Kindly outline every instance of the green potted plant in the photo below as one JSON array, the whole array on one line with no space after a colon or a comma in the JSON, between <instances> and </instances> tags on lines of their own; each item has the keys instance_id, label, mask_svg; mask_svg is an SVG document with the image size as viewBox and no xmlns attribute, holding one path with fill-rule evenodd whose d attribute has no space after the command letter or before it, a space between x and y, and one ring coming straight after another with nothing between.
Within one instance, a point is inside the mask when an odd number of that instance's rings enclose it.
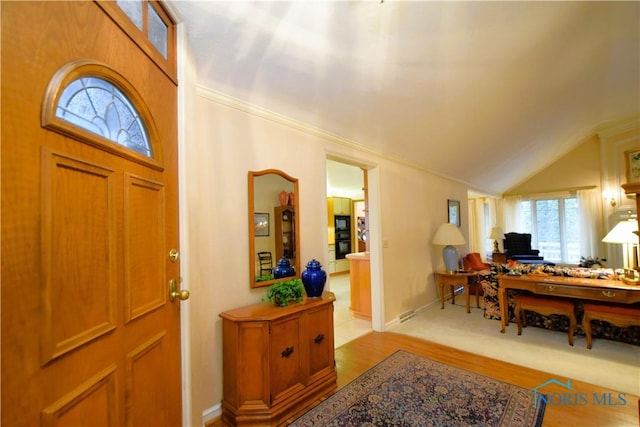
<instances>
[{"instance_id":1,"label":"green potted plant","mask_svg":"<svg viewBox=\"0 0 640 427\"><path fill-rule=\"evenodd\" d=\"M593 257L585 257L581 256L579 265L580 267L593 268L598 269L596 268L601 268L605 267L605 263L607 260L603 258Z\"/></svg>"},{"instance_id":2,"label":"green potted plant","mask_svg":"<svg viewBox=\"0 0 640 427\"><path fill-rule=\"evenodd\" d=\"M272 302L276 305L283 307L289 305L290 302L298 302L302 301L304 294L304 288L301 279L292 279L276 283L268 288L266 295L261 299L264 301L268 301Z\"/></svg>"}]
</instances>

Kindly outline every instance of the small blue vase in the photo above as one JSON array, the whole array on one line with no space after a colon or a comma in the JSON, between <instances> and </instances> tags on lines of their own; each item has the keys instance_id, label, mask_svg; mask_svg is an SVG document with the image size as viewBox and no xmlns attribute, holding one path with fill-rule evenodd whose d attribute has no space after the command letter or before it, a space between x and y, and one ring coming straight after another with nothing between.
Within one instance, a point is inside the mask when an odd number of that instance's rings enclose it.
<instances>
[{"instance_id":1,"label":"small blue vase","mask_svg":"<svg viewBox=\"0 0 640 427\"><path fill-rule=\"evenodd\" d=\"M289 277L295 275L295 269L290 265L290 261L285 256L278 261L276 268L273 271L274 278L278 279L279 278Z\"/></svg>"},{"instance_id":2,"label":"small blue vase","mask_svg":"<svg viewBox=\"0 0 640 427\"><path fill-rule=\"evenodd\" d=\"M327 276L325 271L321 269L321 265L318 260L313 259L307 263L306 270L302 272L301 277L308 298L313 298L322 296L323 291Z\"/></svg>"}]
</instances>

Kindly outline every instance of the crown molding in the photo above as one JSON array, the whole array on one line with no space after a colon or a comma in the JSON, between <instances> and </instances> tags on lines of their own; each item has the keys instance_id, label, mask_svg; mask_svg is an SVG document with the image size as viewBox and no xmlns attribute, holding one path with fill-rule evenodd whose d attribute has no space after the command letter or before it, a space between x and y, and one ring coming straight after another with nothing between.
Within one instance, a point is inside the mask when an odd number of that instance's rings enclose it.
<instances>
[{"instance_id":1,"label":"crown molding","mask_svg":"<svg viewBox=\"0 0 640 427\"><path fill-rule=\"evenodd\" d=\"M602 140L607 140L611 138L639 128L640 126L640 116L637 114L619 120L606 122L596 127L595 131Z\"/></svg>"},{"instance_id":2,"label":"crown molding","mask_svg":"<svg viewBox=\"0 0 640 427\"><path fill-rule=\"evenodd\" d=\"M198 94L212 101L277 123L345 146L363 151L380 156L387 157L382 153L349 139L291 118L245 101L211 89L204 86L198 85L197 90Z\"/></svg>"},{"instance_id":3,"label":"crown molding","mask_svg":"<svg viewBox=\"0 0 640 427\"><path fill-rule=\"evenodd\" d=\"M473 184L427 169L422 166L371 148L352 140L280 114L270 110L206 87L201 85L197 85L197 94L209 100L246 113L257 116L308 134L330 141L350 149L354 149L383 158L389 161L396 163L418 170L470 187L474 187Z\"/></svg>"}]
</instances>

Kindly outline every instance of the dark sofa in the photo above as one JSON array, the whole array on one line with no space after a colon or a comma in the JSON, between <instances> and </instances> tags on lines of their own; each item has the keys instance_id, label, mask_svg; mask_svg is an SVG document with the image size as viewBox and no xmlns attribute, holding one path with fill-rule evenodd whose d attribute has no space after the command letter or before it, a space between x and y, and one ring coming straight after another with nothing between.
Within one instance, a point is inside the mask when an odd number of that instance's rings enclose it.
<instances>
[{"instance_id":1,"label":"dark sofa","mask_svg":"<svg viewBox=\"0 0 640 427\"><path fill-rule=\"evenodd\" d=\"M573 268L552 266L545 264L518 264L509 265L503 264L491 264L490 269L480 273L480 281L484 294L484 318L500 320L501 316L498 298L498 282L495 275L516 271L522 274L539 273L558 276L609 279L614 279L618 276L613 269L593 269L577 267ZM630 326L621 328L602 321L592 321L592 337L608 339L640 346L640 327ZM526 325L568 332L569 324L567 317L554 315L545 316L532 312L526 311ZM583 302L579 300L574 300L576 307L576 315L578 326L576 333L580 335L585 335L581 323L583 315ZM513 296L518 290L508 290L508 305L509 321L515 323ZM640 304L633 304L638 307Z\"/></svg>"}]
</instances>

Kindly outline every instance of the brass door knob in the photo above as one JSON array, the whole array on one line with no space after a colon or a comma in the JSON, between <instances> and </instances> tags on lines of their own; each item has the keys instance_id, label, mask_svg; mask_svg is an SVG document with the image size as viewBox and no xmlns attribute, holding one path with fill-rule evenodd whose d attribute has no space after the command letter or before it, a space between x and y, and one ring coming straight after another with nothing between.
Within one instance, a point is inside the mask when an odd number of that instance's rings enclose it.
<instances>
[{"instance_id":1,"label":"brass door knob","mask_svg":"<svg viewBox=\"0 0 640 427\"><path fill-rule=\"evenodd\" d=\"M177 286L175 279L171 279L169 282L170 292L170 300L173 302L176 298L180 300L186 300L190 297L190 293L188 290L184 289L178 289Z\"/></svg>"}]
</instances>

